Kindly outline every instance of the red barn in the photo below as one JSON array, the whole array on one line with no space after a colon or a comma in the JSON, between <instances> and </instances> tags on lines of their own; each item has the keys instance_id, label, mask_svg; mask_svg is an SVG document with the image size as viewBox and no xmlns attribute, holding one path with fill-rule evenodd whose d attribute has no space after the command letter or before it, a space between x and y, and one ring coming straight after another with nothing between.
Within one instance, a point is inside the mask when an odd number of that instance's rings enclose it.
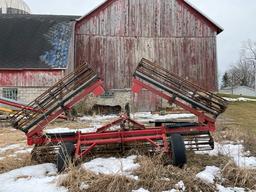
<instances>
[{"instance_id":1,"label":"red barn","mask_svg":"<svg viewBox=\"0 0 256 192\"><path fill-rule=\"evenodd\" d=\"M217 67L216 44L216 35L223 31L221 28L191 5L186 0L107 0L103 4L80 19L76 22L75 33L75 63L78 65L86 61L95 67L105 82L105 86L108 91L106 97L96 101L100 104L113 105L119 103L123 107L126 102L133 103L134 110L145 111L160 108L163 104L160 98L145 92L131 100L130 90L131 84L132 74L140 60L144 57L162 65L164 67L192 81L209 90L217 90Z\"/></svg>"},{"instance_id":2,"label":"red barn","mask_svg":"<svg viewBox=\"0 0 256 192\"><path fill-rule=\"evenodd\" d=\"M68 16L33 15L21 15L1 14L0 19L0 96L6 98L30 102L64 76L67 67L69 63L71 52L70 45L73 34L73 21L78 17Z\"/></svg>"}]
</instances>

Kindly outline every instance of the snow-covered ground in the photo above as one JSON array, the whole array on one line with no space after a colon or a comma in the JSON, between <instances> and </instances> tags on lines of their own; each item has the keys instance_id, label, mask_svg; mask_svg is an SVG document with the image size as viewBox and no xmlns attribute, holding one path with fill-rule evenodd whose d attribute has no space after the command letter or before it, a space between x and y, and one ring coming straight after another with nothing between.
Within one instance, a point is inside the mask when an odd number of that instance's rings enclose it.
<instances>
[{"instance_id":1,"label":"snow-covered ground","mask_svg":"<svg viewBox=\"0 0 256 192\"><path fill-rule=\"evenodd\" d=\"M96 128L84 128L78 129L62 128L54 128L52 129L47 129L46 132L49 133L65 133L76 132L78 131L84 133L91 133L96 131L98 129Z\"/></svg>"},{"instance_id":2,"label":"snow-covered ground","mask_svg":"<svg viewBox=\"0 0 256 192\"><path fill-rule=\"evenodd\" d=\"M32 148L19 144L9 144L11 145L7 145L3 147L0 147L0 160L3 160L7 157L17 157L17 155L22 154L30 153L32 150Z\"/></svg>"},{"instance_id":3,"label":"snow-covered ground","mask_svg":"<svg viewBox=\"0 0 256 192\"><path fill-rule=\"evenodd\" d=\"M234 160L235 164L240 167L252 169L256 169L256 157L250 156L250 152L246 151L244 151L244 146L241 144L236 144L233 142L227 141L221 144L219 143L215 143L215 147L214 150L210 151L205 151L195 152L198 154L207 154L211 156L217 156L221 154L222 155L227 156Z\"/></svg>"},{"instance_id":4,"label":"snow-covered ground","mask_svg":"<svg viewBox=\"0 0 256 192\"><path fill-rule=\"evenodd\" d=\"M200 179L206 183L210 184L214 184L215 183L215 179L220 177L221 171L220 173L220 168L219 168L215 166L207 166L204 171L201 172L196 175L196 177Z\"/></svg>"},{"instance_id":5,"label":"snow-covered ground","mask_svg":"<svg viewBox=\"0 0 256 192\"><path fill-rule=\"evenodd\" d=\"M100 122L110 120L111 120L119 117L116 115L107 115L103 116L99 115L94 115L96 116L84 116L78 119L81 121L95 121Z\"/></svg>"},{"instance_id":6,"label":"snow-covered ground","mask_svg":"<svg viewBox=\"0 0 256 192\"><path fill-rule=\"evenodd\" d=\"M89 170L97 174L107 174L114 175L116 174L126 176L133 179L138 180L138 177L133 175L132 176L132 171L140 167L138 163L135 163L137 156L133 155L126 158L116 158L112 157L108 158L97 158L89 162L83 164L81 168Z\"/></svg>"},{"instance_id":7,"label":"snow-covered ground","mask_svg":"<svg viewBox=\"0 0 256 192\"><path fill-rule=\"evenodd\" d=\"M59 186L58 184L62 182L60 181L67 176L64 174L58 176L56 166L53 164L43 164L39 165L25 167L8 172L0 175L0 192L14 192L18 191L35 192L45 192L43 191L52 192L68 192L68 189ZM132 174L133 171L137 169L140 165L136 161L137 156L130 156L125 158L116 158L112 157L108 158L97 158L81 165L81 168L89 170L97 174L109 174L114 175L116 174L126 176L133 179L137 180L140 178L137 176ZM243 192L247 190L240 188L227 188L215 182L221 180L220 168L213 166L207 166L202 172L198 173L196 177L206 183L215 185L219 192ZM185 185L182 180L175 185L173 189L167 190L162 192L182 192L186 191ZM143 188L142 188L131 190L134 192L152 192L148 190ZM82 190L89 188L89 185L81 181L80 188Z\"/></svg>"},{"instance_id":8,"label":"snow-covered ground","mask_svg":"<svg viewBox=\"0 0 256 192\"><path fill-rule=\"evenodd\" d=\"M0 154L3 153L4 153L9 150L17 149L21 147L21 145L17 144L10 144L12 145L8 145L4 147L1 147L0 150Z\"/></svg>"},{"instance_id":9,"label":"snow-covered ground","mask_svg":"<svg viewBox=\"0 0 256 192\"><path fill-rule=\"evenodd\" d=\"M189 118L194 117L194 115L189 113L177 114L167 114L163 115L157 114L153 114L150 112L137 112L139 113L135 113L131 114L131 118L135 119L136 120L141 121L148 120L146 121L157 120L171 120L181 118ZM79 120L82 121L92 121L102 123L102 122L112 120L119 117L118 115L110 115L104 116L96 115L94 116L85 116L80 118Z\"/></svg>"},{"instance_id":10,"label":"snow-covered ground","mask_svg":"<svg viewBox=\"0 0 256 192\"><path fill-rule=\"evenodd\" d=\"M104 116L97 115L93 116L85 116L80 118L79 120L83 122L85 122L88 127L89 128L79 128L75 129L65 128L61 128L47 129L46 132L49 133L60 133L75 132L80 131L83 133L89 133L94 132L99 128L106 124L119 118L120 117L116 115L112 115ZM149 123L150 121L163 120L172 120L182 118L192 118L196 117L192 114L187 113L185 114L165 114L167 115L152 114L149 112L140 112L142 113L137 113L131 114L131 118L141 123ZM115 130L119 128L118 126L115 126L111 127L111 130Z\"/></svg>"},{"instance_id":11,"label":"snow-covered ground","mask_svg":"<svg viewBox=\"0 0 256 192\"><path fill-rule=\"evenodd\" d=\"M172 189L165 191L162 192L185 192L186 187L185 186L183 181L179 181L175 186L175 189ZM149 190L142 188L140 188L136 190L132 190L132 192L150 192Z\"/></svg>"},{"instance_id":12,"label":"snow-covered ground","mask_svg":"<svg viewBox=\"0 0 256 192\"><path fill-rule=\"evenodd\" d=\"M219 189L219 192L244 192L247 191L243 188L233 187L235 188L229 187L225 187L220 185L216 185L218 191Z\"/></svg>"},{"instance_id":13,"label":"snow-covered ground","mask_svg":"<svg viewBox=\"0 0 256 192\"><path fill-rule=\"evenodd\" d=\"M132 118L140 122L146 122L160 120L172 120L177 119L190 118L194 118L195 116L193 114L189 113L173 114L159 115L161 114L152 114L149 112L139 112L131 115L131 119Z\"/></svg>"},{"instance_id":14,"label":"snow-covered ground","mask_svg":"<svg viewBox=\"0 0 256 192\"><path fill-rule=\"evenodd\" d=\"M132 190L132 192L149 192L149 191L143 188L140 188L136 190Z\"/></svg>"},{"instance_id":15,"label":"snow-covered ground","mask_svg":"<svg viewBox=\"0 0 256 192\"><path fill-rule=\"evenodd\" d=\"M225 141L227 142L219 143L215 143L215 149L211 151L204 151L196 152L196 154L207 154L210 156L215 156L222 155L230 157L235 163L238 166L242 168L252 169L256 169L256 157L250 156L250 152L249 151L245 152L244 147L241 143L239 144L229 141ZM221 192L242 192L247 191L243 188L239 188L235 187L234 188L228 187L227 188L223 186L216 183L216 180L226 179L225 178L221 178L221 169L215 166L207 166L204 171L200 172L195 176L200 179L204 182L208 184L215 184L217 189Z\"/></svg>"},{"instance_id":16,"label":"snow-covered ground","mask_svg":"<svg viewBox=\"0 0 256 192\"><path fill-rule=\"evenodd\" d=\"M8 172L0 175L0 192L9 192L24 191L29 192L35 191L39 192L43 191L52 192L67 192L68 190L63 187L58 186L59 181L64 175L57 176L56 166L52 164L43 164L40 165L25 167ZM123 175L136 180L141 179L137 176L132 174L135 169L139 168L139 164L136 161L137 156L130 156L125 158L116 158L112 157L108 158L97 158L85 163L81 165L81 168L89 170L98 174L116 174ZM238 166L256 170L256 157L250 156L250 153L245 151L242 143L225 142L223 143L216 143L214 151L196 152L199 154L207 154L211 156L225 155L231 158ZM87 124L91 128L80 128L76 129L62 128L49 129L47 132L54 133L61 133L73 131L92 132L106 123L118 118L118 116L113 115L109 116L86 116L79 119ZM208 184L214 184L220 192L242 192L246 189L238 188L226 188L215 182L220 179L222 179L219 167L207 166L203 171L197 174L197 178ZM137 113L130 116L140 122L147 122L157 120L171 120L181 118L192 118L195 116L191 114L174 114L162 115L147 113ZM31 148L26 148L20 144L12 144L0 148L0 160L3 159L2 155L9 151L15 151L11 154L15 157L18 154L27 153L31 152ZM185 191L186 188L182 180L175 185L174 188L164 192L180 192ZM133 192L149 192L147 189L141 188L139 189L134 189ZM85 183L81 183L80 188L85 191L89 186Z\"/></svg>"},{"instance_id":17,"label":"snow-covered ground","mask_svg":"<svg viewBox=\"0 0 256 192\"><path fill-rule=\"evenodd\" d=\"M36 192L67 192L68 190L63 187L61 187L57 186L57 170L55 165L53 164L43 164L41 165L29 166L11 171L0 175L0 191L3 192Z\"/></svg>"},{"instance_id":18,"label":"snow-covered ground","mask_svg":"<svg viewBox=\"0 0 256 192\"><path fill-rule=\"evenodd\" d=\"M185 185L183 181L179 181L175 186L175 189L173 189L166 191L162 191L165 192L184 192L186 189Z\"/></svg>"},{"instance_id":19,"label":"snow-covered ground","mask_svg":"<svg viewBox=\"0 0 256 192\"><path fill-rule=\"evenodd\" d=\"M215 166L207 166L204 171L201 172L196 175L197 179L198 178L207 184L214 184L216 185L216 189L220 192L243 192L247 191L243 188L233 187L235 188L229 187L225 187L221 185L216 182L217 180L221 180L221 172L220 168L219 168Z\"/></svg>"},{"instance_id":20,"label":"snow-covered ground","mask_svg":"<svg viewBox=\"0 0 256 192\"><path fill-rule=\"evenodd\" d=\"M222 97L226 100L232 102L236 102L240 101L247 102L256 102L256 99L244 98L245 97L234 98Z\"/></svg>"}]
</instances>

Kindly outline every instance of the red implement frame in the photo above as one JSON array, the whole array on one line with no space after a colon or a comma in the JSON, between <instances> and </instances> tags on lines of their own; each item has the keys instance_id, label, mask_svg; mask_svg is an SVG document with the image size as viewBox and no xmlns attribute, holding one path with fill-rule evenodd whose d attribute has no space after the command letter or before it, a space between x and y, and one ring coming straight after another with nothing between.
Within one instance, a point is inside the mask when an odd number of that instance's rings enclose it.
<instances>
[{"instance_id":1,"label":"red implement frame","mask_svg":"<svg viewBox=\"0 0 256 192\"><path fill-rule=\"evenodd\" d=\"M76 104L80 101L87 95L91 93L92 93L96 96L98 96L104 93L103 84L104 83L100 80L98 80L98 81L89 87L86 88L69 102L63 107L65 108L61 108L57 111L51 115L47 117L42 121L32 130L27 133L28 143L30 145L37 144L41 144L37 142L36 141L35 143L33 138L38 137L42 137L43 131L44 128L51 122L63 113L65 109L70 109Z\"/></svg>"},{"instance_id":2,"label":"red implement frame","mask_svg":"<svg viewBox=\"0 0 256 192\"><path fill-rule=\"evenodd\" d=\"M0 99L0 103L5 105L17 108L22 110L24 109L29 111L40 112L39 110L32 108L34 107L28 106L25 104L24 104L7 99L1 98ZM64 115L59 115L58 118L61 119L66 119L68 118Z\"/></svg>"},{"instance_id":3,"label":"red implement frame","mask_svg":"<svg viewBox=\"0 0 256 192\"><path fill-rule=\"evenodd\" d=\"M133 85L132 90L134 93L138 93L144 88L161 97L167 100L168 102L173 103L179 106L193 114L198 117L198 122L201 123L208 124L209 126L209 131L215 131L215 119L211 118L207 116L202 112L196 109L195 109L189 105L185 104L174 98L156 89L151 86L146 84L139 80L134 78L133 81Z\"/></svg>"},{"instance_id":4,"label":"red implement frame","mask_svg":"<svg viewBox=\"0 0 256 192\"><path fill-rule=\"evenodd\" d=\"M181 123L174 123L174 126L170 125L170 126L160 124L159 126L155 125L155 127L146 127L140 123L129 118L128 115L124 114L112 122L99 128L94 132L90 133L74 132L68 133L44 134L43 131L47 124L57 118L65 109L69 109L77 103L88 94L92 92L97 96L102 94L104 90L102 86L103 82L100 80L88 87L87 87L70 101L66 103L64 107L61 108L38 123L33 130L31 130L27 133L28 145L38 144L39 145L43 145L49 143L57 144L61 142L71 142L75 144L75 154L76 158L81 158L86 155L98 146L112 144L122 144L138 142L143 142L147 145L152 146L157 149L170 154L169 143L169 136L176 133L183 136L194 137L196 141L195 148L199 149L198 145L210 145L212 150L212 138L209 133L216 130L215 125L215 119L216 115L215 111L209 110L207 111L214 112L213 116L205 114L203 111L198 108L193 107L193 98L189 98L189 102L183 102L173 96L168 95L168 93L163 92L152 86L155 84L148 82L147 84L142 81L135 78L134 75L132 90L135 93L139 93L142 89L146 89L159 96L165 99L169 102L177 105L188 111L198 117L198 123L189 123L185 122ZM217 112L222 112L222 109L215 108ZM199 137L207 140L200 140L203 142L198 142ZM204 110L207 107L201 106Z\"/></svg>"},{"instance_id":5,"label":"red implement frame","mask_svg":"<svg viewBox=\"0 0 256 192\"><path fill-rule=\"evenodd\" d=\"M214 120L206 116L202 113L196 110L191 107L171 98L171 97L157 90L150 86L143 83L134 78L133 83L132 91L137 94L143 87L162 97L170 101L171 101L198 116L200 122L202 123L197 126L185 127L180 127L173 129L168 128L164 126L154 127L147 127L131 119L125 114L122 115L117 119L110 123L99 128L95 132L91 133L87 133L77 132L72 135L68 136L59 137L55 136L52 137L43 135L42 131L45 126L51 121L56 118L58 114L62 113L62 110L58 111L54 114L38 124L35 129L27 134L28 138L28 145L38 144L42 145L48 143L71 142L75 143L76 147L75 154L76 158L81 158L90 152L95 148L101 145L114 144L121 144L137 142L145 142L153 146L158 150L169 153L169 146L168 135L176 133L182 134L184 133L188 134L193 133L213 131L215 130ZM97 83L90 87L86 89L66 105L67 109L71 107L78 102L82 98L89 93L92 92L96 95L101 95L103 90L102 86L102 82L98 81ZM111 130L109 129L115 126L120 126L120 128L116 130ZM128 129L131 124L134 130Z\"/></svg>"},{"instance_id":6,"label":"red implement frame","mask_svg":"<svg viewBox=\"0 0 256 192\"><path fill-rule=\"evenodd\" d=\"M147 127L147 128L139 123L132 120L125 115L121 115L121 117L111 123L108 124L97 129L97 131L92 133L84 133L78 132L71 136L58 138L56 137L48 137L36 136L29 138L28 143L29 145L36 144L56 143L63 142L72 142L76 143L76 150L75 154L77 158L81 158L90 152L96 147L100 145L113 144L120 144L138 142L146 142L150 144L154 147L165 152L169 152L169 144L167 136L169 134L180 133L190 133L208 131L210 127L206 126L194 126L190 128L184 127L180 127L176 129L169 129L164 126L156 127ZM134 124L132 125L138 128L134 130L124 129L120 128L120 129L112 131L108 129L115 125L126 123ZM162 141L162 144L161 144L157 141ZM80 147L83 146L84 150Z\"/></svg>"}]
</instances>

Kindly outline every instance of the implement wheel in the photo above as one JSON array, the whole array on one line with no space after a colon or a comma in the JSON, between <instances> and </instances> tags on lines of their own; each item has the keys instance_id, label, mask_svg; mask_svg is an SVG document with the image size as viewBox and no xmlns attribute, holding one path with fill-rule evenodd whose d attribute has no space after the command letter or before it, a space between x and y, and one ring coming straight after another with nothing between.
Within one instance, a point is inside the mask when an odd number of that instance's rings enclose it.
<instances>
[{"instance_id":1,"label":"implement wheel","mask_svg":"<svg viewBox=\"0 0 256 192\"><path fill-rule=\"evenodd\" d=\"M75 150L75 147L73 143L71 142L65 142L60 144L59 152L57 156L57 164L56 162L57 166L58 172L61 172L65 170L65 168L67 168L69 164L70 163L72 162Z\"/></svg>"},{"instance_id":2,"label":"implement wheel","mask_svg":"<svg viewBox=\"0 0 256 192\"><path fill-rule=\"evenodd\" d=\"M180 134L172 134L170 137L170 144L171 160L173 165L178 167L181 168L187 163L186 150L183 138Z\"/></svg>"}]
</instances>

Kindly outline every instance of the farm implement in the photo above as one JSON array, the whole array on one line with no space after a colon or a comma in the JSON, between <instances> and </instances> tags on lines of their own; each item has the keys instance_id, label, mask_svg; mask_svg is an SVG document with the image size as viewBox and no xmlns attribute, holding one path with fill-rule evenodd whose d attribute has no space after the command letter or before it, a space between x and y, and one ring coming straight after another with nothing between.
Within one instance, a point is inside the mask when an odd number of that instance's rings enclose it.
<instances>
[{"instance_id":1,"label":"farm implement","mask_svg":"<svg viewBox=\"0 0 256 192\"><path fill-rule=\"evenodd\" d=\"M26 103L25 102L17 101L15 100L2 97L0 97L0 104L4 106L0 107L0 112L2 112L8 114L8 117L6 117L7 119L12 116L16 112L22 110L26 110L27 114L29 111L33 112L37 111L38 112L42 112L42 110L39 110L30 106ZM67 119L67 117L66 116L62 114L63 115L58 116L58 118L63 119Z\"/></svg>"},{"instance_id":2,"label":"farm implement","mask_svg":"<svg viewBox=\"0 0 256 192\"><path fill-rule=\"evenodd\" d=\"M11 99L6 98L2 97L0 97L0 103L1 107L0 108L0 112L5 113L3 114L7 114L4 119L8 119L10 115L11 116L14 112L15 114L15 110L19 110L27 107L27 104L26 104L22 102ZM27 108L28 110L32 110L31 108Z\"/></svg>"},{"instance_id":3,"label":"farm implement","mask_svg":"<svg viewBox=\"0 0 256 192\"><path fill-rule=\"evenodd\" d=\"M92 93L96 96L104 94L103 83L95 72L87 65L83 65L74 72L62 79L25 108L12 116L12 123L15 128L25 132L28 145L35 145L31 156L38 161L52 160L57 163L58 170L62 171L65 167L68 160L73 159L78 160L90 154L117 148L124 150L131 149L139 145L145 147L149 147L155 151L163 151L169 156L172 163L177 166L181 167L187 162L186 153L186 148L194 150L209 150L214 148L214 142L210 133L215 131L215 121L218 115L225 111L227 104L225 100L210 92L204 90L188 81L181 78L165 69L158 66L143 58L137 68L134 74L132 90L135 94L145 89L165 99L170 103L176 104L197 117L197 121L190 122L166 121L157 120L153 122L154 126L146 126L130 118L129 114L121 114L119 118L99 128L95 132L83 133L80 131L64 133L50 133L44 132L45 127L64 112L69 109L80 101L87 95ZM27 107L31 107L34 109L32 113L27 111Z\"/></svg>"}]
</instances>

